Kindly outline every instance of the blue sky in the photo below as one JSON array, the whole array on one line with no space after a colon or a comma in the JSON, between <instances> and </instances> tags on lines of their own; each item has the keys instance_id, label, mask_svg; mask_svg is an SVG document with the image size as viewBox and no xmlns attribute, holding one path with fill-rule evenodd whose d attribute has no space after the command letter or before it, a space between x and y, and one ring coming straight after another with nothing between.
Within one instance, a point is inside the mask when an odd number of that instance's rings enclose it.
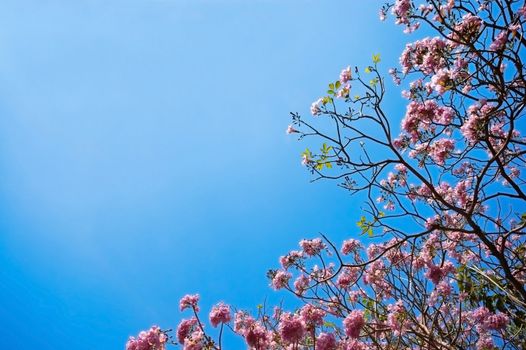
<instances>
[{"instance_id":1,"label":"blue sky","mask_svg":"<svg viewBox=\"0 0 526 350\"><path fill-rule=\"evenodd\" d=\"M377 21L381 1L173 0L3 0L0 9L0 225L0 333L4 349L122 349L127 337L155 323L165 328L175 327L179 320L178 299L186 293L201 293L204 309L220 300L250 309L267 298L278 299L284 296L269 289L265 271L277 265L277 257L297 247L297 240L323 232L336 240L357 235L356 224L360 202L331 183L310 183L310 176L300 164L300 152L309 144L285 135L290 110L307 115L310 105L347 64L365 66L373 53L381 53L385 70L395 64L407 38L394 25ZM402 113L397 90L388 107L396 114Z\"/></svg>"}]
</instances>

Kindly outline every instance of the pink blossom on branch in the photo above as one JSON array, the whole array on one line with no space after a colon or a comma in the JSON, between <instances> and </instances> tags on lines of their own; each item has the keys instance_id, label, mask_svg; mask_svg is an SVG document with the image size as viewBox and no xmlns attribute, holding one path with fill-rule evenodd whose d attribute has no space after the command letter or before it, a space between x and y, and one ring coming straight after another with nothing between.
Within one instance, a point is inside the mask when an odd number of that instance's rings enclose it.
<instances>
[{"instance_id":1,"label":"pink blossom on branch","mask_svg":"<svg viewBox=\"0 0 526 350\"><path fill-rule=\"evenodd\" d=\"M277 270L271 282L272 287L276 290L284 288L287 286L289 281L292 276L291 273L281 270Z\"/></svg>"},{"instance_id":2,"label":"pink blossom on branch","mask_svg":"<svg viewBox=\"0 0 526 350\"><path fill-rule=\"evenodd\" d=\"M352 310L343 321L344 330L346 335L352 338L358 338L360 335L360 333L365 324L364 313L360 310Z\"/></svg>"},{"instance_id":3,"label":"pink blossom on branch","mask_svg":"<svg viewBox=\"0 0 526 350\"><path fill-rule=\"evenodd\" d=\"M424 132L434 132L437 126L448 126L453 121L454 111L449 107L439 106L437 102L433 100L427 100L423 102L412 101L407 107L405 116L401 124L402 130L410 136L410 139L413 143L419 140Z\"/></svg>"},{"instance_id":4,"label":"pink blossom on branch","mask_svg":"<svg viewBox=\"0 0 526 350\"><path fill-rule=\"evenodd\" d=\"M490 50L497 51L502 50L505 46L507 42L508 37L508 33L509 34L507 30L502 30L495 38L495 39L489 47Z\"/></svg>"},{"instance_id":5,"label":"pink blossom on branch","mask_svg":"<svg viewBox=\"0 0 526 350\"><path fill-rule=\"evenodd\" d=\"M409 25L410 21L409 17L411 13L412 7L412 2L409 0L396 0L394 5L392 9L392 13L396 18L396 24L404 24Z\"/></svg>"},{"instance_id":6,"label":"pink blossom on branch","mask_svg":"<svg viewBox=\"0 0 526 350\"><path fill-rule=\"evenodd\" d=\"M309 288L310 281L311 281L309 277L303 274L299 276L298 276L294 282L294 288L295 292L301 295Z\"/></svg>"},{"instance_id":7,"label":"pink blossom on branch","mask_svg":"<svg viewBox=\"0 0 526 350\"><path fill-rule=\"evenodd\" d=\"M185 339L193 332L198 322L196 318L194 317L190 319L183 319L178 325L176 333L177 339L180 344L184 344Z\"/></svg>"},{"instance_id":8,"label":"pink blossom on branch","mask_svg":"<svg viewBox=\"0 0 526 350\"><path fill-rule=\"evenodd\" d=\"M317 238L316 239L308 240L301 240L299 244L303 250L304 253L308 256L313 256L318 254L325 248L325 244L323 243L321 239Z\"/></svg>"},{"instance_id":9,"label":"pink blossom on branch","mask_svg":"<svg viewBox=\"0 0 526 350\"><path fill-rule=\"evenodd\" d=\"M430 149L429 154L430 156L437 165L444 165L445 161L450 156L454 149L455 145L455 141L451 139L440 139L435 141L430 145Z\"/></svg>"},{"instance_id":10,"label":"pink blossom on branch","mask_svg":"<svg viewBox=\"0 0 526 350\"><path fill-rule=\"evenodd\" d=\"M322 113L320 105L321 106L323 103L323 99L321 98L312 103L310 110L312 115L315 116L317 116L321 114Z\"/></svg>"},{"instance_id":11,"label":"pink blossom on branch","mask_svg":"<svg viewBox=\"0 0 526 350\"><path fill-rule=\"evenodd\" d=\"M299 131L295 129L292 125L289 125L287 128L286 132L287 134L298 133Z\"/></svg>"},{"instance_id":12,"label":"pink blossom on branch","mask_svg":"<svg viewBox=\"0 0 526 350\"><path fill-rule=\"evenodd\" d=\"M407 317L407 313L402 301L398 300L395 304L388 305L388 310L389 312L387 318L387 323L396 336L402 335L406 332L409 327L410 323Z\"/></svg>"},{"instance_id":13,"label":"pink blossom on branch","mask_svg":"<svg viewBox=\"0 0 526 350\"><path fill-rule=\"evenodd\" d=\"M350 66L348 66L348 67L342 70L340 74L340 78L339 79L342 84L346 84L348 82L352 79L352 72Z\"/></svg>"},{"instance_id":14,"label":"pink blossom on branch","mask_svg":"<svg viewBox=\"0 0 526 350\"><path fill-rule=\"evenodd\" d=\"M193 309L197 312L199 311L198 303L200 298L198 293L193 295L188 294L181 298L181 299L179 303L180 309L182 311L188 308L192 308Z\"/></svg>"},{"instance_id":15,"label":"pink blossom on branch","mask_svg":"<svg viewBox=\"0 0 526 350\"><path fill-rule=\"evenodd\" d=\"M341 249L341 253L345 255L347 255L351 253L352 252L356 252L357 249L361 247L361 243L358 240L354 239L349 239L344 241Z\"/></svg>"},{"instance_id":16,"label":"pink blossom on branch","mask_svg":"<svg viewBox=\"0 0 526 350\"><path fill-rule=\"evenodd\" d=\"M432 74L443 68L446 68L447 61L445 55L451 50L451 46L443 39L438 37L432 38L425 38L406 45L405 49L400 57L400 63L403 73L407 73L412 70L418 70L426 74Z\"/></svg>"},{"instance_id":17,"label":"pink blossom on branch","mask_svg":"<svg viewBox=\"0 0 526 350\"><path fill-rule=\"evenodd\" d=\"M337 350L338 346L338 344L336 338L333 333L327 333L321 332L316 339L316 348L319 350Z\"/></svg>"},{"instance_id":18,"label":"pink blossom on branch","mask_svg":"<svg viewBox=\"0 0 526 350\"><path fill-rule=\"evenodd\" d=\"M481 18L477 16L470 13L468 13L463 16L461 21L455 25L454 30L447 36L451 41L450 45L456 46L461 44L470 43L474 41L477 37L480 31L482 24Z\"/></svg>"},{"instance_id":19,"label":"pink blossom on branch","mask_svg":"<svg viewBox=\"0 0 526 350\"><path fill-rule=\"evenodd\" d=\"M326 316L326 312L320 308L315 306L311 304L307 304L298 311L304 323L308 329L313 329L317 327L322 326L324 322L324 317Z\"/></svg>"},{"instance_id":20,"label":"pink blossom on branch","mask_svg":"<svg viewBox=\"0 0 526 350\"><path fill-rule=\"evenodd\" d=\"M227 305L222 303L220 303L215 306L212 309L209 315L209 319L212 326L216 327L221 323L225 324L230 322L231 318L230 306Z\"/></svg>"},{"instance_id":21,"label":"pink blossom on branch","mask_svg":"<svg viewBox=\"0 0 526 350\"><path fill-rule=\"evenodd\" d=\"M282 314L280 319L279 328L279 333L281 337L286 343L290 344L294 344L300 341L304 336L306 332L306 328L305 324L303 320L299 315L286 312Z\"/></svg>"},{"instance_id":22,"label":"pink blossom on branch","mask_svg":"<svg viewBox=\"0 0 526 350\"><path fill-rule=\"evenodd\" d=\"M126 350L164 350L168 339L165 333L161 331L158 326L152 326L148 331L144 331L140 332L137 338L131 336L126 345Z\"/></svg>"}]
</instances>

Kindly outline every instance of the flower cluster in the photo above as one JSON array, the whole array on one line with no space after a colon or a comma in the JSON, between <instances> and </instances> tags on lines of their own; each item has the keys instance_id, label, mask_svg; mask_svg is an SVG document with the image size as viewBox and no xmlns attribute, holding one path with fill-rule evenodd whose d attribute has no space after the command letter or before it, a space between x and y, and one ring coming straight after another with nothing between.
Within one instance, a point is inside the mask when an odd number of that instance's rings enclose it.
<instances>
[{"instance_id":1,"label":"flower cluster","mask_svg":"<svg viewBox=\"0 0 526 350\"><path fill-rule=\"evenodd\" d=\"M182 311L188 308L192 308L193 309L197 312L199 311L198 303L200 298L198 294L192 295L187 294L182 298L181 299L179 305L180 306L180 310Z\"/></svg>"},{"instance_id":2,"label":"flower cluster","mask_svg":"<svg viewBox=\"0 0 526 350\"><path fill-rule=\"evenodd\" d=\"M457 23L448 37L450 41L450 45L455 46L462 44L468 44L473 42L477 37L481 28L482 22L481 17L468 13L463 16L461 21Z\"/></svg>"},{"instance_id":3,"label":"flower cluster","mask_svg":"<svg viewBox=\"0 0 526 350\"><path fill-rule=\"evenodd\" d=\"M467 119L464 123L460 129L463 135L470 144L474 144L480 139L484 137L485 127L491 115L495 108L492 104L487 103L484 100L476 104L472 105L468 108Z\"/></svg>"},{"instance_id":4,"label":"flower cluster","mask_svg":"<svg viewBox=\"0 0 526 350\"><path fill-rule=\"evenodd\" d=\"M396 336L403 335L409 327L410 323L407 319L405 306L404 308L402 300L399 300L394 304L388 305L388 310L387 323L388 325Z\"/></svg>"},{"instance_id":5,"label":"flower cluster","mask_svg":"<svg viewBox=\"0 0 526 350\"><path fill-rule=\"evenodd\" d=\"M402 130L408 134L412 142L418 141L421 137L423 132L429 132L434 133L437 126L448 126L453 120L455 113L453 109L449 107L441 106L434 100L427 100L423 102L412 101L407 107L406 113L401 123Z\"/></svg>"},{"instance_id":6,"label":"flower cluster","mask_svg":"<svg viewBox=\"0 0 526 350\"><path fill-rule=\"evenodd\" d=\"M273 278L272 277L271 286L276 290L281 289L286 287L291 277L291 273L281 270L277 270L279 271L276 271Z\"/></svg>"},{"instance_id":7,"label":"flower cluster","mask_svg":"<svg viewBox=\"0 0 526 350\"><path fill-rule=\"evenodd\" d=\"M400 63L402 67L402 70L405 74L414 69L419 70L426 74L432 74L442 68L446 68L447 58L446 58L451 49L446 40L437 37L431 38L428 37L408 44L400 57Z\"/></svg>"},{"instance_id":8,"label":"flower cluster","mask_svg":"<svg viewBox=\"0 0 526 350\"><path fill-rule=\"evenodd\" d=\"M323 243L321 239L317 238L316 239L308 240L301 240L299 244L303 250L304 253L308 256L313 256L318 254L325 248L325 244Z\"/></svg>"},{"instance_id":9,"label":"flower cluster","mask_svg":"<svg viewBox=\"0 0 526 350\"><path fill-rule=\"evenodd\" d=\"M359 338L361 330L365 324L365 321L363 311L359 310L354 310L347 315L347 316L343 321L344 330L346 335L352 338Z\"/></svg>"},{"instance_id":10,"label":"flower cluster","mask_svg":"<svg viewBox=\"0 0 526 350\"><path fill-rule=\"evenodd\" d=\"M230 322L231 318L230 306L227 305L223 303L220 303L215 306L212 309L209 315L209 319L212 326L216 327L220 324L225 324Z\"/></svg>"},{"instance_id":11,"label":"flower cluster","mask_svg":"<svg viewBox=\"0 0 526 350\"><path fill-rule=\"evenodd\" d=\"M152 326L148 331L144 331L140 332L137 338L131 336L126 345L126 350L163 350L165 349L168 338L164 332L162 332L158 326Z\"/></svg>"}]
</instances>

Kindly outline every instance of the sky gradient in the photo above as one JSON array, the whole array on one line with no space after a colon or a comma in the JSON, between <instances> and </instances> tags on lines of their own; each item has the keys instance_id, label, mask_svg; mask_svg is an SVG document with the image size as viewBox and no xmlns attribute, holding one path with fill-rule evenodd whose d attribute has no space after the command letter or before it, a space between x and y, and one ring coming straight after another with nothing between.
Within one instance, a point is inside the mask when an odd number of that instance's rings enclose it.
<instances>
[{"instance_id":1,"label":"sky gradient","mask_svg":"<svg viewBox=\"0 0 526 350\"><path fill-rule=\"evenodd\" d=\"M381 53L385 71L396 64L406 38L398 27L378 20L380 1L238 0L5 0L0 7L0 226L0 335L5 349L74 350L95 349L122 349L128 337L155 323L166 329L179 323L178 298L187 293L201 293L204 310L219 300L245 308L253 308L267 298L278 301L285 294L272 292L265 277L266 270L277 266L277 257L296 247L299 239L316 237L322 231L335 240L356 236L360 202L331 183L310 183L311 177L301 165L300 151L310 145L285 134L290 111L308 114L310 103L318 98L346 65L368 65L373 53ZM397 117L404 111L397 90L386 107Z\"/></svg>"}]
</instances>

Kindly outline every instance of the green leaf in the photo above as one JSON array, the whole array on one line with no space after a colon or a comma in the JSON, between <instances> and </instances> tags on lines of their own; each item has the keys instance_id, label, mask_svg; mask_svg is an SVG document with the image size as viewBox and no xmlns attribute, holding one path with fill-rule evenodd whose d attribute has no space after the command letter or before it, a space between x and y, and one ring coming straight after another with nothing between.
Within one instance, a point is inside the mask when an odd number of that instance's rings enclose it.
<instances>
[{"instance_id":1,"label":"green leaf","mask_svg":"<svg viewBox=\"0 0 526 350\"><path fill-rule=\"evenodd\" d=\"M311 152L307 147L304 152L303 151L301 155L304 156L305 156L310 159L311 157L312 159L312 154Z\"/></svg>"},{"instance_id":2,"label":"green leaf","mask_svg":"<svg viewBox=\"0 0 526 350\"><path fill-rule=\"evenodd\" d=\"M327 155L332 148L332 146L327 146L326 142L325 144L324 142L322 145L321 151L323 155Z\"/></svg>"},{"instance_id":3,"label":"green leaf","mask_svg":"<svg viewBox=\"0 0 526 350\"><path fill-rule=\"evenodd\" d=\"M375 54L371 57L373 58L373 63L377 64L378 63L381 61L380 56L380 54Z\"/></svg>"},{"instance_id":4,"label":"green leaf","mask_svg":"<svg viewBox=\"0 0 526 350\"><path fill-rule=\"evenodd\" d=\"M330 89L333 90L334 90L335 87L333 83L330 83L329 86Z\"/></svg>"},{"instance_id":5,"label":"green leaf","mask_svg":"<svg viewBox=\"0 0 526 350\"><path fill-rule=\"evenodd\" d=\"M333 322L325 321L324 324L325 327L336 328L336 326Z\"/></svg>"},{"instance_id":6,"label":"green leaf","mask_svg":"<svg viewBox=\"0 0 526 350\"><path fill-rule=\"evenodd\" d=\"M362 227L364 223L366 220L365 216L361 216L360 219L361 220L357 222L357 225L358 227Z\"/></svg>"},{"instance_id":7,"label":"green leaf","mask_svg":"<svg viewBox=\"0 0 526 350\"><path fill-rule=\"evenodd\" d=\"M334 91L332 90L328 90L327 93L333 95L334 95Z\"/></svg>"},{"instance_id":8,"label":"green leaf","mask_svg":"<svg viewBox=\"0 0 526 350\"><path fill-rule=\"evenodd\" d=\"M365 69L365 73L371 73L371 68L370 67L366 67Z\"/></svg>"},{"instance_id":9,"label":"green leaf","mask_svg":"<svg viewBox=\"0 0 526 350\"><path fill-rule=\"evenodd\" d=\"M338 80L337 82L336 80L335 87L337 89L341 86L341 82Z\"/></svg>"}]
</instances>

